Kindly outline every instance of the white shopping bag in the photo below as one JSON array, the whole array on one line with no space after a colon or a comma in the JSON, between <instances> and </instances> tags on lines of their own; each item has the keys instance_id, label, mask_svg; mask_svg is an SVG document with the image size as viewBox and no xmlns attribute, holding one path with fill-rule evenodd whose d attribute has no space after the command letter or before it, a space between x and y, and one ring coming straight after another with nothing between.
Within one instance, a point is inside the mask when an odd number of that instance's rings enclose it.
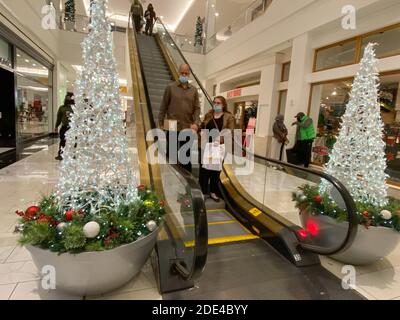
<instances>
[{"instance_id":1,"label":"white shopping bag","mask_svg":"<svg viewBox=\"0 0 400 320\"><path fill-rule=\"evenodd\" d=\"M203 168L214 171L220 171L222 170L222 166L225 154L225 145L218 142L213 142L215 143L207 143L205 146L203 156L203 163L202 161Z\"/></svg>"}]
</instances>

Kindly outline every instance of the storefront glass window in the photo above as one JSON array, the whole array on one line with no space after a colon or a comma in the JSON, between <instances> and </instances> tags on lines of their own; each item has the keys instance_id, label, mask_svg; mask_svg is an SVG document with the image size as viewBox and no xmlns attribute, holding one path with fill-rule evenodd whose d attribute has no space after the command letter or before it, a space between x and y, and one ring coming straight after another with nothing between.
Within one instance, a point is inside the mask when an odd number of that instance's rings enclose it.
<instances>
[{"instance_id":1,"label":"storefront glass window","mask_svg":"<svg viewBox=\"0 0 400 320\"><path fill-rule=\"evenodd\" d=\"M400 54L400 27L388 30L377 33L363 38L362 43L362 52L364 52L365 47L370 43L377 43L376 50L376 54L378 58L381 58L389 56L398 55Z\"/></svg>"},{"instance_id":2,"label":"storefront glass window","mask_svg":"<svg viewBox=\"0 0 400 320\"><path fill-rule=\"evenodd\" d=\"M11 45L7 42L4 40L0 38L0 66L12 67L12 65Z\"/></svg>"},{"instance_id":3,"label":"storefront glass window","mask_svg":"<svg viewBox=\"0 0 400 320\"><path fill-rule=\"evenodd\" d=\"M290 62L288 63L283 64L282 69L282 77L281 81L284 82L289 81L290 71Z\"/></svg>"},{"instance_id":4,"label":"storefront glass window","mask_svg":"<svg viewBox=\"0 0 400 320\"><path fill-rule=\"evenodd\" d=\"M50 129L52 116L52 95L51 76L51 71L47 68L22 51L17 48L17 63L16 67L17 75L17 98L16 102L17 116L17 120L18 124L17 129L18 138L23 141L42 136L48 133Z\"/></svg>"},{"instance_id":5,"label":"storefront glass window","mask_svg":"<svg viewBox=\"0 0 400 320\"><path fill-rule=\"evenodd\" d=\"M312 90L311 107L311 112L315 113L318 109L318 132L313 155L313 161L318 164L322 165L327 163L329 159L327 154L332 148L335 142L340 129L340 118L344 114L346 106L349 100L349 96L353 79L343 81L338 81L325 84L314 85ZM393 180L400 181L400 72L392 75L381 76L380 96L381 114L385 127L385 132L384 137L386 144L386 152L388 168L387 172Z\"/></svg>"},{"instance_id":6,"label":"storefront glass window","mask_svg":"<svg viewBox=\"0 0 400 320\"><path fill-rule=\"evenodd\" d=\"M287 90L283 90L285 91L280 91L279 102L278 110L278 114L284 115L285 114L285 110L287 99Z\"/></svg>"},{"instance_id":7,"label":"storefront glass window","mask_svg":"<svg viewBox=\"0 0 400 320\"><path fill-rule=\"evenodd\" d=\"M352 40L328 48L322 49L317 51L316 56L315 67L315 71L318 71L335 67L338 67L355 63L356 47L356 40Z\"/></svg>"}]
</instances>

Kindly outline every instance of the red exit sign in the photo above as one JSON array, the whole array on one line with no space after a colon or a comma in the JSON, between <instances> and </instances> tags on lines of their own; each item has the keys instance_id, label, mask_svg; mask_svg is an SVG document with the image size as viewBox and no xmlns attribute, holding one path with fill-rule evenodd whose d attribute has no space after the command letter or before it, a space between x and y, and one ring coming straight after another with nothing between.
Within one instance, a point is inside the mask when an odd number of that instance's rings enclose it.
<instances>
[{"instance_id":1,"label":"red exit sign","mask_svg":"<svg viewBox=\"0 0 400 320\"><path fill-rule=\"evenodd\" d=\"M227 97L228 98L240 97L242 94L242 89L240 88L238 89L236 89L228 92Z\"/></svg>"}]
</instances>

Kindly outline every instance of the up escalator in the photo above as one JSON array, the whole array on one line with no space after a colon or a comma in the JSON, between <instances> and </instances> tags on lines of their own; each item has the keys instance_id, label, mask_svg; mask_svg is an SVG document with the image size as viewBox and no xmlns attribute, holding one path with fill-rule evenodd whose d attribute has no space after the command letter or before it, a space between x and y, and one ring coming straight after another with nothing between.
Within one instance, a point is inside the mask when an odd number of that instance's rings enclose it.
<instances>
[{"instance_id":1,"label":"up escalator","mask_svg":"<svg viewBox=\"0 0 400 320\"><path fill-rule=\"evenodd\" d=\"M249 149L234 158L231 164L226 163L221 174L220 188L224 201L217 205L206 202L197 183L197 167L191 174L177 165L168 164L165 156L155 148L162 139L162 130L155 130L161 101L166 84L178 79L178 66L187 61L162 22L158 20L154 37L136 34L132 28L128 28L129 51L130 55L141 182L153 187L166 202L167 216L152 259L160 291L165 299L361 299L355 291L342 289L341 281L321 266L319 255L331 255L347 249L351 244L357 232L357 222L354 202L347 191L339 181L323 173L252 155ZM301 228L301 217L291 197L304 184L316 185L322 181L330 184L334 200L347 214L347 222L338 227L323 220L314 219L309 230ZM212 101L193 71L190 84L197 87L205 106L211 107Z\"/></svg>"}]
</instances>

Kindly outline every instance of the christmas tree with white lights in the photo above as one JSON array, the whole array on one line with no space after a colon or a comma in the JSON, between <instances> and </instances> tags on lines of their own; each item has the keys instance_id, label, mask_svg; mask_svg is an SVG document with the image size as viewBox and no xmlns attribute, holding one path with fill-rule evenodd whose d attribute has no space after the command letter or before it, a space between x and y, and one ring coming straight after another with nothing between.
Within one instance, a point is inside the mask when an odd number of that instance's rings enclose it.
<instances>
[{"instance_id":1,"label":"christmas tree with white lights","mask_svg":"<svg viewBox=\"0 0 400 320\"><path fill-rule=\"evenodd\" d=\"M203 23L201 17L197 17L196 26L195 37L194 42L194 46L202 46L203 44L202 34L203 32Z\"/></svg>"},{"instance_id":2,"label":"christmas tree with white lights","mask_svg":"<svg viewBox=\"0 0 400 320\"><path fill-rule=\"evenodd\" d=\"M71 22L75 22L75 11L76 13L75 6L75 0L67 0L65 3L65 16L64 20L67 21Z\"/></svg>"},{"instance_id":3,"label":"christmas tree with white lights","mask_svg":"<svg viewBox=\"0 0 400 320\"><path fill-rule=\"evenodd\" d=\"M76 82L76 88L74 113L71 117L70 129L66 136L67 142L63 155L64 159L61 166L59 182L57 186L57 196L60 207L77 210L82 208L83 199L89 203L91 212L95 213L105 206L117 206L124 203L129 203L137 198L136 179L131 169L128 153L128 145L123 122L123 112L120 104L119 87L119 77L116 70L116 64L113 54L113 44L110 24L106 18L106 0L95 0L92 5L91 31L82 44L83 52L83 67Z\"/></svg>"},{"instance_id":4,"label":"christmas tree with white lights","mask_svg":"<svg viewBox=\"0 0 400 320\"><path fill-rule=\"evenodd\" d=\"M387 187L385 183L387 176L385 172L386 168L385 145L383 138L384 125L380 113L380 106L378 98L379 78L377 67L377 61L374 48L375 44L369 43L365 49L363 58L360 63L360 69L354 81L349 101L342 119L341 129L336 143L330 155L330 160L326 167L326 172L339 180L346 186L356 202L360 202L383 208L388 202L387 195ZM327 183L322 183L320 191L326 191Z\"/></svg>"}]
</instances>

